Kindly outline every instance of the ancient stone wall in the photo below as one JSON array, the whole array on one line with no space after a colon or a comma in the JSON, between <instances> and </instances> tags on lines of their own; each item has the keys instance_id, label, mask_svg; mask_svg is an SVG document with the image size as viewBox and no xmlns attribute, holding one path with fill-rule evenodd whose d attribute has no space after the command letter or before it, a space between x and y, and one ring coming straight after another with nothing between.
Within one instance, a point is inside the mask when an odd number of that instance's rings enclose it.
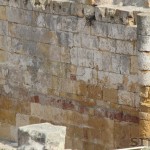
<instances>
[{"instance_id":1,"label":"ancient stone wall","mask_svg":"<svg viewBox=\"0 0 150 150\"><path fill-rule=\"evenodd\" d=\"M11 140L17 140L17 127L35 123L49 122L60 125L64 125L67 127L66 148L86 150L100 150L111 149L119 147L126 147L131 146L131 137L138 137L139 131L139 109L140 105L138 74L138 54L136 46L140 39L137 40L137 21L136 17L137 13L141 12L150 11L147 9L134 7L108 6L103 5L96 7L79 3L67 1L52 1L39 7L37 3L35 8L29 1L17 0L0 0L0 123L0 137Z\"/></svg>"}]
</instances>

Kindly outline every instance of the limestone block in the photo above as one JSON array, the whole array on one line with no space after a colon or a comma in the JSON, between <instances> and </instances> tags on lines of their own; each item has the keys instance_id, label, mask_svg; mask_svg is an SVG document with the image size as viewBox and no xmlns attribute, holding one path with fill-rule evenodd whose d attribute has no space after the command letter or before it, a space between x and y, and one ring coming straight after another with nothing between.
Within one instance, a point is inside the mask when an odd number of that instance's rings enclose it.
<instances>
[{"instance_id":1,"label":"limestone block","mask_svg":"<svg viewBox=\"0 0 150 150\"><path fill-rule=\"evenodd\" d=\"M108 31L108 24L106 23L95 21L94 20L91 30L91 34L94 35L103 37L107 37Z\"/></svg>"},{"instance_id":2,"label":"limestone block","mask_svg":"<svg viewBox=\"0 0 150 150\"><path fill-rule=\"evenodd\" d=\"M73 16L66 16L68 17L63 17L62 20L62 30L67 31L73 32L77 32L78 26L78 18Z\"/></svg>"},{"instance_id":3,"label":"limestone block","mask_svg":"<svg viewBox=\"0 0 150 150\"><path fill-rule=\"evenodd\" d=\"M67 1L63 1L65 2L62 2L61 7L60 14L63 15L70 15L71 13L71 2Z\"/></svg>"},{"instance_id":4,"label":"limestone block","mask_svg":"<svg viewBox=\"0 0 150 150\"><path fill-rule=\"evenodd\" d=\"M92 69L90 68L84 68L83 70L83 67L78 67L77 70L77 80L81 80L87 82L89 82L92 78Z\"/></svg>"},{"instance_id":5,"label":"limestone block","mask_svg":"<svg viewBox=\"0 0 150 150\"><path fill-rule=\"evenodd\" d=\"M71 6L71 15L74 15L79 17L83 17L84 16L83 13L83 5L81 4L76 3L72 3Z\"/></svg>"},{"instance_id":6,"label":"limestone block","mask_svg":"<svg viewBox=\"0 0 150 150\"><path fill-rule=\"evenodd\" d=\"M99 49L103 51L115 52L116 50L116 41L112 39L104 38L99 37Z\"/></svg>"},{"instance_id":7,"label":"limestone block","mask_svg":"<svg viewBox=\"0 0 150 150\"><path fill-rule=\"evenodd\" d=\"M88 17L89 16L94 16L95 10L93 6L87 5L83 5L84 15Z\"/></svg>"},{"instance_id":8,"label":"limestone block","mask_svg":"<svg viewBox=\"0 0 150 150\"><path fill-rule=\"evenodd\" d=\"M111 53L107 52L103 52L102 55L103 56L102 59L102 64L103 62L102 66L104 71L111 71L112 69L112 57Z\"/></svg>"},{"instance_id":9,"label":"limestone block","mask_svg":"<svg viewBox=\"0 0 150 150\"><path fill-rule=\"evenodd\" d=\"M138 39L136 40L138 40L137 45L137 50L145 52L143 51L148 52L150 51L150 37L148 36L146 36L138 35Z\"/></svg>"},{"instance_id":10,"label":"limestone block","mask_svg":"<svg viewBox=\"0 0 150 150\"><path fill-rule=\"evenodd\" d=\"M130 11L130 8L125 10L121 9L118 8L116 11L115 18L115 22L118 23L119 23L127 25L129 24L130 25L134 25L135 24L135 20L133 14L133 10L131 9Z\"/></svg>"},{"instance_id":11,"label":"limestone block","mask_svg":"<svg viewBox=\"0 0 150 150\"><path fill-rule=\"evenodd\" d=\"M6 14L6 7L4 6L0 6L0 19L2 20L6 20L7 19Z\"/></svg>"},{"instance_id":12,"label":"limestone block","mask_svg":"<svg viewBox=\"0 0 150 150\"><path fill-rule=\"evenodd\" d=\"M136 56L131 56L131 68L130 72L133 74L139 73L138 72L138 57Z\"/></svg>"},{"instance_id":13,"label":"limestone block","mask_svg":"<svg viewBox=\"0 0 150 150\"><path fill-rule=\"evenodd\" d=\"M20 9L12 7L7 7L7 17L8 21L22 24L31 25L32 25L32 12L30 11Z\"/></svg>"},{"instance_id":14,"label":"limestone block","mask_svg":"<svg viewBox=\"0 0 150 150\"><path fill-rule=\"evenodd\" d=\"M117 87L118 89L118 84L119 85L123 83L123 75L114 73L109 73L108 76L109 81L109 85L107 86L110 86L117 85Z\"/></svg>"},{"instance_id":15,"label":"limestone block","mask_svg":"<svg viewBox=\"0 0 150 150\"><path fill-rule=\"evenodd\" d=\"M99 70L102 70L102 59L103 55L102 57L102 52L100 51L94 51L94 67Z\"/></svg>"},{"instance_id":16,"label":"limestone block","mask_svg":"<svg viewBox=\"0 0 150 150\"><path fill-rule=\"evenodd\" d=\"M116 103L118 99L118 91L116 89L104 88L103 89L103 100L108 101L114 103Z\"/></svg>"},{"instance_id":17,"label":"limestone block","mask_svg":"<svg viewBox=\"0 0 150 150\"><path fill-rule=\"evenodd\" d=\"M121 59L121 55L117 54L112 54L112 71L115 73L120 73L120 65Z\"/></svg>"},{"instance_id":18,"label":"limestone block","mask_svg":"<svg viewBox=\"0 0 150 150\"><path fill-rule=\"evenodd\" d=\"M134 93L129 92L120 90L118 92L118 100L119 104L124 105L134 106L134 97L135 99L134 95L135 97Z\"/></svg>"},{"instance_id":19,"label":"limestone block","mask_svg":"<svg viewBox=\"0 0 150 150\"><path fill-rule=\"evenodd\" d=\"M148 98L149 94L149 87L142 87L144 86L140 87L140 96L144 98Z\"/></svg>"},{"instance_id":20,"label":"limestone block","mask_svg":"<svg viewBox=\"0 0 150 150\"><path fill-rule=\"evenodd\" d=\"M60 126L55 126L51 124L47 123L42 123L44 124L27 125L29 126L20 127L18 131L18 144L19 146L18 150L31 149L41 150L42 149L64 150L65 148L65 141L66 131L66 127Z\"/></svg>"},{"instance_id":21,"label":"limestone block","mask_svg":"<svg viewBox=\"0 0 150 150\"><path fill-rule=\"evenodd\" d=\"M9 140L13 140L11 138L11 130L10 132L11 128L11 125L6 123L0 123L0 131L1 139Z\"/></svg>"},{"instance_id":22,"label":"limestone block","mask_svg":"<svg viewBox=\"0 0 150 150\"><path fill-rule=\"evenodd\" d=\"M8 1L2 0L0 0L0 5L8 6L6 5L8 5Z\"/></svg>"},{"instance_id":23,"label":"limestone block","mask_svg":"<svg viewBox=\"0 0 150 150\"><path fill-rule=\"evenodd\" d=\"M150 35L150 25L149 27L150 21L150 13L140 13L139 15L138 13L137 22L138 26L138 30L137 31L138 35L143 35L147 36Z\"/></svg>"},{"instance_id":24,"label":"limestone block","mask_svg":"<svg viewBox=\"0 0 150 150\"><path fill-rule=\"evenodd\" d=\"M133 43L131 42L118 40L116 42L116 52L122 54L126 54L133 55L134 47L133 48Z\"/></svg>"},{"instance_id":25,"label":"limestone block","mask_svg":"<svg viewBox=\"0 0 150 150\"><path fill-rule=\"evenodd\" d=\"M95 19L99 21L104 20L106 16L106 7L95 7Z\"/></svg>"},{"instance_id":26,"label":"limestone block","mask_svg":"<svg viewBox=\"0 0 150 150\"><path fill-rule=\"evenodd\" d=\"M91 28L88 24L85 18L78 18L78 23L77 27L78 25L78 30L76 30L80 33L90 34L91 30Z\"/></svg>"},{"instance_id":27,"label":"limestone block","mask_svg":"<svg viewBox=\"0 0 150 150\"><path fill-rule=\"evenodd\" d=\"M40 13L36 12L38 13L34 12L33 16L34 14L33 20L35 20L35 26L42 27L46 27L46 20L45 22L46 18L45 20L46 17L44 13Z\"/></svg>"},{"instance_id":28,"label":"limestone block","mask_svg":"<svg viewBox=\"0 0 150 150\"><path fill-rule=\"evenodd\" d=\"M120 73L123 74L129 74L130 70L130 57L127 55L121 55L120 69Z\"/></svg>"},{"instance_id":29,"label":"limestone block","mask_svg":"<svg viewBox=\"0 0 150 150\"><path fill-rule=\"evenodd\" d=\"M98 38L95 36L91 36L86 34L82 34L81 36L81 40L82 44L81 42L83 48L87 48L90 49L88 48L93 49L98 49Z\"/></svg>"},{"instance_id":30,"label":"limestone block","mask_svg":"<svg viewBox=\"0 0 150 150\"><path fill-rule=\"evenodd\" d=\"M75 48L75 47L71 49L70 50L71 63L74 65L78 65L78 48Z\"/></svg>"},{"instance_id":31,"label":"limestone block","mask_svg":"<svg viewBox=\"0 0 150 150\"><path fill-rule=\"evenodd\" d=\"M33 7L30 1L20 1L20 8L27 10L33 10Z\"/></svg>"},{"instance_id":32,"label":"limestone block","mask_svg":"<svg viewBox=\"0 0 150 150\"><path fill-rule=\"evenodd\" d=\"M74 46L77 47L81 47L81 37L80 33L76 33L78 34L74 34Z\"/></svg>"},{"instance_id":33,"label":"limestone block","mask_svg":"<svg viewBox=\"0 0 150 150\"><path fill-rule=\"evenodd\" d=\"M85 49L79 48L78 51L78 65L80 66L84 66L89 68L93 68L93 62L94 58L93 51Z\"/></svg>"},{"instance_id":34,"label":"limestone block","mask_svg":"<svg viewBox=\"0 0 150 150\"><path fill-rule=\"evenodd\" d=\"M66 47L72 47L73 45L73 33L69 32L57 32L57 38L55 39L58 39L58 44L63 46Z\"/></svg>"},{"instance_id":35,"label":"limestone block","mask_svg":"<svg viewBox=\"0 0 150 150\"><path fill-rule=\"evenodd\" d=\"M27 115L21 114L17 113L19 114L16 114L16 125L17 127L24 126L29 124L29 116Z\"/></svg>"},{"instance_id":36,"label":"limestone block","mask_svg":"<svg viewBox=\"0 0 150 150\"><path fill-rule=\"evenodd\" d=\"M108 24L108 37L122 40L128 40L132 41L137 39L137 30L136 26L127 26L119 24Z\"/></svg>"},{"instance_id":37,"label":"limestone block","mask_svg":"<svg viewBox=\"0 0 150 150\"><path fill-rule=\"evenodd\" d=\"M52 7L50 7L51 10L49 11L55 14L59 14L59 13L61 9L61 1L53 1L52 3Z\"/></svg>"},{"instance_id":38,"label":"limestone block","mask_svg":"<svg viewBox=\"0 0 150 150\"><path fill-rule=\"evenodd\" d=\"M19 8L20 6L20 1L12 0L9 1L9 6L11 7L15 7Z\"/></svg>"},{"instance_id":39,"label":"limestone block","mask_svg":"<svg viewBox=\"0 0 150 150\"><path fill-rule=\"evenodd\" d=\"M8 42L9 39L5 36L1 36L0 34L0 50L9 50L7 49L9 45L9 40Z\"/></svg>"},{"instance_id":40,"label":"limestone block","mask_svg":"<svg viewBox=\"0 0 150 150\"><path fill-rule=\"evenodd\" d=\"M6 21L0 20L0 34L3 35L8 35L8 22Z\"/></svg>"},{"instance_id":41,"label":"limestone block","mask_svg":"<svg viewBox=\"0 0 150 150\"><path fill-rule=\"evenodd\" d=\"M150 53L143 53L145 52L137 54L140 56L138 56L139 64L139 69L142 70L146 70L144 71L149 70L150 72Z\"/></svg>"},{"instance_id":42,"label":"limestone block","mask_svg":"<svg viewBox=\"0 0 150 150\"><path fill-rule=\"evenodd\" d=\"M140 72L139 75L139 83L144 86L150 86L150 71L142 71L144 72Z\"/></svg>"}]
</instances>

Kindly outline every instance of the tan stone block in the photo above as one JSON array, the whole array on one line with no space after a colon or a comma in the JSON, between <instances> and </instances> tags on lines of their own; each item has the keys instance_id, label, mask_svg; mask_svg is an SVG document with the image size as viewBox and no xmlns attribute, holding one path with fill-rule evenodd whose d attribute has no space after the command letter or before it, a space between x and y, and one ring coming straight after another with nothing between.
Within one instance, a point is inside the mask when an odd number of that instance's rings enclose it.
<instances>
[{"instance_id":1,"label":"tan stone block","mask_svg":"<svg viewBox=\"0 0 150 150\"><path fill-rule=\"evenodd\" d=\"M130 134L131 138L138 138L139 136L139 125L134 124L130 124L130 132L131 136Z\"/></svg>"},{"instance_id":2,"label":"tan stone block","mask_svg":"<svg viewBox=\"0 0 150 150\"><path fill-rule=\"evenodd\" d=\"M46 58L49 56L49 44L39 43L37 45L37 50L39 54Z\"/></svg>"},{"instance_id":3,"label":"tan stone block","mask_svg":"<svg viewBox=\"0 0 150 150\"><path fill-rule=\"evenodd\" d=\"M7 20L6 13L6 7L4 6L0 6L0 19L3 20Z\"/></svg>"},{"instance_id":4,"label":"tan stone block","mask_svg":"<svg viewBox=\"0 0 150 150\"><path fill-rule=\"evenodd\" d=\"M120 148L129 147L130 145L130 139L131 141L130 136L130 124L128 123L115 122L114 127L114 140L115 148Z\"/></svg>"},{"instance_id":5,"label":"tan stone block","mask_svg":"<svg viewBox=\"0 0 150 150\"><path fill-rule=\"evenodd\" d=\"M83 82L80 82L78 89L77 95L78 94L79 95L86 96L87 94L87 84Z\"/></svg>"},{"instance_id":6,"label":"tan stone block","mask_svg":"<svg viewBox=\"0 0 150 150\"><path fill-rule=\"evenodd\" d=\"M118 91L115 89L103 88L103 100L109 101L115 103L117 102L118 98Z\"/></svg>"},{"instance_id":7,"label":"tan stone block","mask_svg":"<svg viewBox=\"0 0 150 150\"><path fill-rule=\"evenodd\" d=\"M148 88L150 87L146 87L142 86L141 88L140 86L140 96L144 98L148 98L150 89Z\"/></svg>"},{"instance_id":8,"label":"tan stone block","mask_svg":"<svg viewBox=\"0 0 150 150\"><path fill-rule=\"evenodd\" d=\"M80 139L75 138L75 139L72 140L73 147L71 148L78 150L82 150L83 148L83 141Z\"/></svg>"},{"instance_id":9,"label":"tan stone block","mask_svg":"<svg viewBox=\"0 0 150 150\"><path fill-rule=\"evenodd\" d=\"M112 132L114 129L114 120L109 120L111 119L104 118L102 121L101 134L101 138L102 136L101 141L105 147L108 147L106 148L110 149L114 148L114 133Z\"/></svg>"},{"instance_id":10,"label":"tan stone block","mask_svg":"<svg viewBox=\"0 0 150 150\"><path fill-rule=\"evenodd\" d=\"M68 117L68 123L70 120L70 124L75 125L79 125L86 126L88 123L88 115L84 115L77 112L72 112L72 114L71 114L69 119ZM66 110L66 116L68 114Z\"/></svg>"},{"instance_id":11,"label":"tan stone block","mask_svg":"<svg viewBox=\"0 0 150 150\"><path fill-rule=\"evenodd\" d=\"M94 145L94 143L84 142L83 145L83 149L86 150L94 150L95 143Z\"/></svg>"},{"instance_id":12,"label":"tan stone block","mask_svg":"<svg viewBox=\"0 0 150 150\"><path fill-rule=\"evenodd\" d=\"M148 120L146 121L150 120L150 114L146 112L139 112L139 118L142 120Z\"/></svg>"},{"instance_id":13,"label":"tan stone block","mask_svg":"<svg viewBox=\"0 0 150 150\"><path fill-rule=\"evenodd\" d=\"M18 101L20 100L16 101L16 107L15 105L16 109L15 111L22 114L30 114L31 110L30 103L29 101Z\"/></svg>"},{"instance_id":14,"label":"tan stone block","mask_svg":"<svg viewBox=\"0 0 150 150\"><path fill-rule=\"evenodd\" d=\"M138 117L139 116L139 112L136 108L128 106L123 105L122 104L121 109L124 113L126 113L130 115Z\"/></svg>"},{"instance_id":15,"label":"tan stone block","mask_svg":"<svg viewBox=\"0 0 150 150\"><path fill-rule=\"evenodd\" d=\"M38 117L30 116L29 119L29 123L32 124L36 124L40 123L40 119Z\"/></svg>"},{"instance_id":16,"label":"tan stone block","mask_svg":"<svg viewBox=\"0 0 150 150\"><path fill-rule=\"evenodd\" d=\"M6 123L13 125L15 125L16 121L16 113L13 111L6 110L2 109L0 109L0 121Z\"/></svg>"},{"instance_id":17,"label":"tan stone block","mask_svg":"<svg viewBox=\"0 0 150 150\"><path fill-rule=\"evenodd\" d=\"M150 111L150 99L146 99L147 101L141 103L140 108L142 113L143 112L149 113Z\"/></svg>"},{"instance_id":18,"label":"tan stone block","mask_svg":"<svg viewBox=\"0 0 150 150\"><path fill-rule=\"evenodd\" d=\"M75 126L74 129L74 138L83 139L84 135L83 134L83 128L82 128Z\"/></svg>"},{"instance_id":19,"label":"tan stone block","mask_svg":"<svg viewBox=\"0 0 150 150\"><path fill-rule=\"evenodd\" d=\"M102 97L102 91L101 87L93 85L88 85L87 90L88 94L88 98L95 99L96 99L100 100Z\"/></svg>"},{"instance_id":20,"label":"tan stone block","mask_svg":"<svg viewBox=\"0 0 150 150\"><path fill-rule=\"evenodd\" d=\"M29 115L19 114L20 113L16 114L16 126L18 127L22 126L29 125Z\"/></svg>"},{"instance_id":21,"label":"tan stone block","mask_svg":"<svg viewBox=\"0 0 150 150\"><path fill-rule=\"evenodd\" d=\"M68 149L72 149L73 145L73 139L67 136L66 135L65 142L65 148Z\"/></svg>"},{"instance_id":22,"label":"tan stone block","mask_svg":"<svg viewBox=\"0 0 150 150\"><path fill-rule=\"evenodd\" d=\"M146 120L140 120L139 127L139 136L145 138L149 138L150 136L150 122Z\"/></svg>"},{"instance_id":23,"label":"tan stone block","mask_svg":"<svg viewBox=\"0 0 150 150\"><path fill-rule=\"evenodd\" d=\"M125 91L126 90L119 90L118 93L118 100L119 104L124 105L128 105L134 107L135 96L134 93Z\"/></svg>"},{"instance_id":24,"label":"tan stone block","mask_svg":"<svg viewBox=\"0 0 150 150\"><path fill-rule=\"evenodd\" d=\"M13 101L11 100L6 97L1 96L0 99L0 107L7 110L13 110L14 108Z\"/></svg>"},{"instance_id":25,"label":"tan stone block","mask_svg":"<svg viewBox=\"0 0 150 150\"><path fill-rule=\"evenodd\" d=\"M5 51L0 51L0 63L3 63L7 61L7 55Z\"/></svg>"},{"instance_id":26,"label":"tan stone block","mask_svg":"<svg viewBox=\"0 0 150 150\"><path fill-rule=\"evenodd\" d=\"M84 140L87 140L91 142L94 141L98 141L96 142L101 143L102 135L102 131L97 129L89 128L85 128L86 130L87 131L83 134L88 136L83 138L85 139ZM87 133L86 134L86 132L87 132ZM86 138L87 138L88 139L86 139Z\"/></svg>"},{"instance_id":27,"label":"tan stone block","mask_svg":"<svg viewBox=\"0 0 150 150\"><path fill-rule=\"evenodd\" d=\"M1 139L11 140L11 134L10 127L12 127L8 124L4 123L0 123L0 135Z\"/></svg>"},{"instance_id":28,"label":"tan stone block","mask_svg":"<svg viewBox=\"0 0 150 150\"><path fill-rule=\"evenodd\" d=\"M97 117L89 116L88 122L88 126L93 128L100 129L101 129L102 125L103 119L101 119Z\"/></svg>"},{"instance_id":29,"label":"tan stone block","mask_svg":"<svg viewBox=\"0 0 150 150\"><path fill-rule=\"evenodd\" d=\"M138 60L137 56L131 56L131 66L130 70L131 74L135 74L138 73Z\"/></svg>"}]
</instances>

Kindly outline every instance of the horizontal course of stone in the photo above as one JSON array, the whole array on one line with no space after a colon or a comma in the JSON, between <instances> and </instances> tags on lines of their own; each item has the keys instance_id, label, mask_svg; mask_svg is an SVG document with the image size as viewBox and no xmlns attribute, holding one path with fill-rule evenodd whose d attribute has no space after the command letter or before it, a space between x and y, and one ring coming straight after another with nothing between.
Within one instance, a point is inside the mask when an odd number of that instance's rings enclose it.
<instances>
[{"instance_id":1,"label":"horizontal course of stone","mask_svg":"<svg viewBox=\"0 0 150 150\"><path fill-rule=\"evenodd\" d=\"M18 127L34 123L49 122L60 125L65 125L68 129L67 138L68 140L67 147L70 148L86 150L90 149L111 149L115 147L124 147L130 145L130 138L138 136L139 118L139 109L140 103L138 77L138 50L149 49L146 44L141 45L139 40L137 45L137 22L136 15L140 12L148 12L150 9L125 6L109 5L93 6L69 1L52 1L41 6L33 6L30 1L14 0L0 0L0 95L0 131L0 136L12 140L17 140L16 131ZM146 55L142 52L140 62L140 68L149 69L149 65L145 64L145 60L149 60ZM138 39L140 38L146 42L149 40L139 35Z\"/></svg>"}]
</instances>

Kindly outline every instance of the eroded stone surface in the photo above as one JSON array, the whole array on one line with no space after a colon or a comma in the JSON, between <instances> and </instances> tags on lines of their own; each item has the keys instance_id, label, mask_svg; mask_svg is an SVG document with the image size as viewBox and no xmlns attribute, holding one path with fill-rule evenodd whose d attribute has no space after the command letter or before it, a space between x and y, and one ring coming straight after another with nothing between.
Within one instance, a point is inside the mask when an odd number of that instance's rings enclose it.
<instances>
[{"instance_id":1,"label":"eroded stone surface","mask_svg":"<svg viewBox=\"0 0 150 150\"><path fill-rule=\"evenodd\" d=\"M21 127L19 128L18 135L18 142L19 146L18 150L34 149L37 150L48 149L48 150L52 149L57 150L64 150L65 148L65 141L66 131L66 127L59 126L55 126L51 124L47 123L42 123L44 124L38 124Z\"/></svg>"}]
</instances>

